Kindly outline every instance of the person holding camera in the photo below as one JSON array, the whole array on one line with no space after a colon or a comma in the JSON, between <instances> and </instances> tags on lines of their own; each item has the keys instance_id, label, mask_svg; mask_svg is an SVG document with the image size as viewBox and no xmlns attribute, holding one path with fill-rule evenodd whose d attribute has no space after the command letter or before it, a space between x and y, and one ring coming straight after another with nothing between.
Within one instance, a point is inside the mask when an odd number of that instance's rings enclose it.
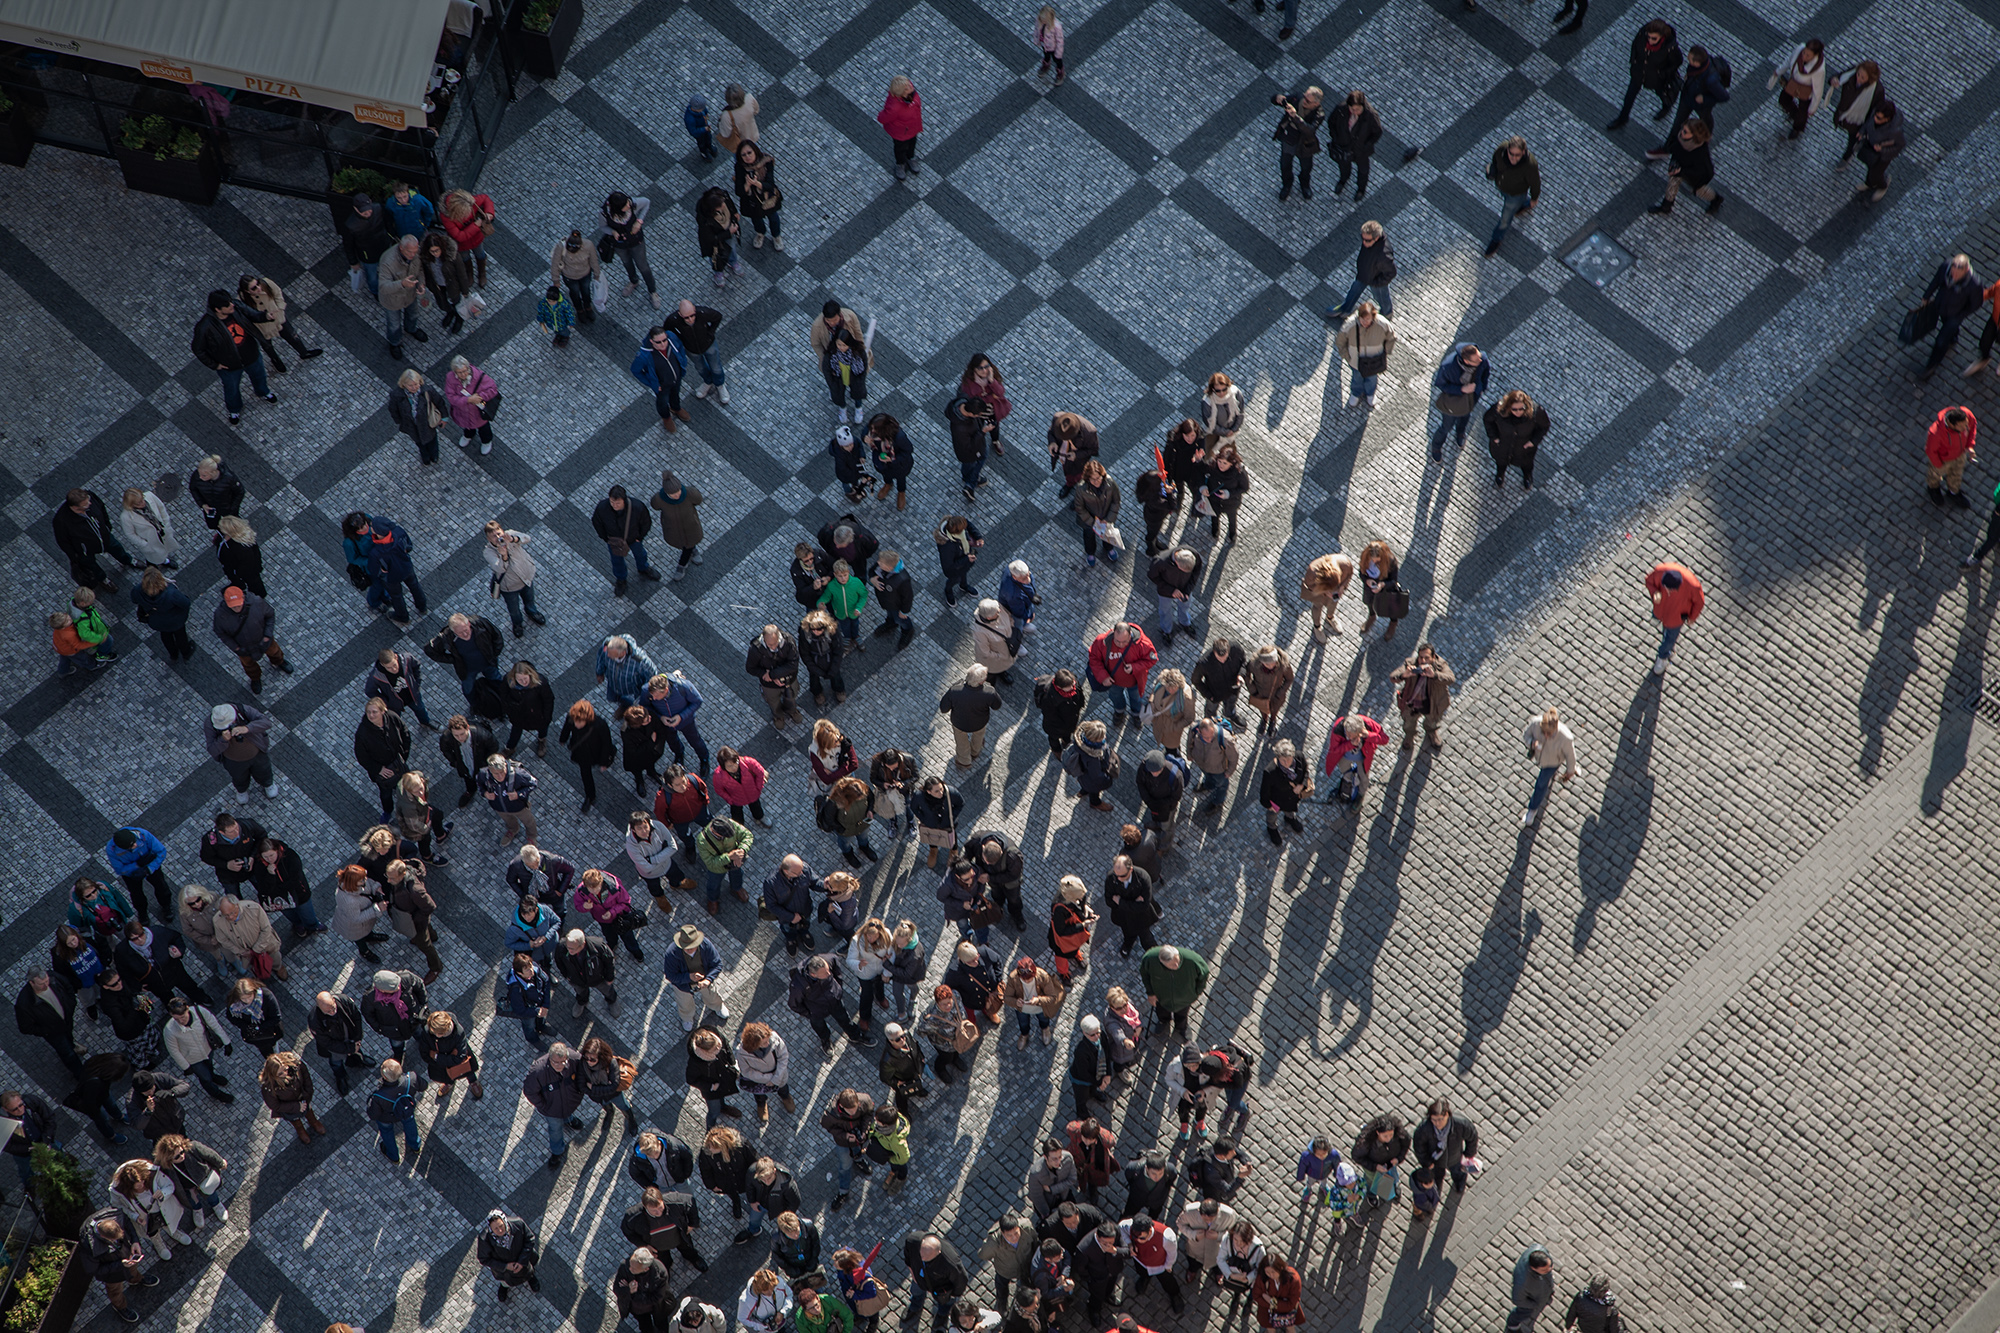
<instances>
[{"instance_id":1,"label":"person holding camera","mask_svg":"<svg viewBox=\"0 0 2000 1333\"><path fill-rule=\"evenodd\" d=\"M1396 702L1403 721L1402 752L1412 752L1420 724L1429 744L1435 749L1443 748L1442 724L1450 703L1450 688L1455 682L1455 675L1449 665L1428 642L1419 646L1415 654L1392 672L1389 679L1397 685Z\"/></svg>"},{"instance_id":2,"label":"person holding camera","mask_svg":"<svg viewBox=\"0 0 2000 1333\"><path fill-rule=\"evenodd\" d=\"M1293 186L1295 163L1302 199L1312 200L1311 178L1313 160L1319 153L1318 128L1326 117L1322 108L1323 92L1318 86L1309 86L1296 100L1280 94L1273 95L1273 104L1283 108L1283 115L1272 136L1281 146L1281 187L1278 197L1281 202L1290 198Z\"/></svg>"}]
</instances>

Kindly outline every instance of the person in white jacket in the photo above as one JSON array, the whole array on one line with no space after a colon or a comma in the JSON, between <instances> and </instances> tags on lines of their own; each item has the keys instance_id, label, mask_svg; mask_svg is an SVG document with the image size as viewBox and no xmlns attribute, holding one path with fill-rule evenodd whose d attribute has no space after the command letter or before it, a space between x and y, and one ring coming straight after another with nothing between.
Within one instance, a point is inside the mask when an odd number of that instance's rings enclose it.
<instances>
[{"instance_id":1,"label":"person in white jacket","mask_svg":"<svg viewBox=\"0 0 2000 1333\"><path fill-rule=\"evenodd\" d=\"M726 1315L718 1308L707 1304L692 1296L686 1296L680 1303L671 1322L671 1327L679 1333L727 1333L728 1325Z\"/></svg>"},{"instance_id":2,"label":"person in white jacket","mask_svg":"<svg viewBox=\"0 0 2000 1333\"><path fill-rule=\"evenodd\" d=\"M161 1260L171 1260L174 1254L167 1242L169 1238L180 1244L192 1243L192 1236L181 1229L185 1214L175 1194L172 1178L163 1169L147 1159L133 1159L122 1164L114 1171L109 1192L115 1205L133 1224L132 1231L148 1235ZM154 1215L160 1218L160 1230L152 1230L148 1219Z\"/></svg>"},{"instance_id":3,"label":"person in white jacket","mask_svg":"<svg viewBox=\"0 0 2000 1333\"><path fill-rule=\"evenodd\" d=\"M1533 824L1538 818L1555 779L1567 783L1579 771L1575 755L1573 732L1561 721L1558 711L1552 706L1538 717L1529 719L1524 735L1528 757L1538 763L1538 774L1528 806L1521 819L1522 827Z\"/></svg>"},{"instance_id":4,"label":"person in white jacket","mask_svg":"<svg viewBox=\"0 0 2000 1333\"><path fill-rule=\"evenodd\" d=\"M1786 139L1797 139L1802 135L1810 118L1819 108L1826 96L1827 73L1823 42L1817 37L1808 39L1795 50L1789 61L1775 69L1767 80L1767 89L1778 88L1778 105L1791 119L1791 128Z\"/></svg>"},{"instance_id":5,"label":"person in white jacket","mask_svg":"<svg viewBox=\"0 0 2000 1333\"><path fill-rule=\"evenodd\" d=\"M664 911L670 913L672 909L665 896L666 882L673 876L679 847L671 826L636 811L627 832L626 852L656 904ZM692 888L692 872L685 876Z\"/></svg>"},{"instance_id":6,"label":"person in white jacket","mask_svg":"<svg viewBox=\"0 0 2000 1333\"><path fill-rule=\"evenodd\" d=\"M160 499L150 490L129 487L124 493L122 510L119 516L120 529L127 547L142 563L172 569L178 566L178 544L169 515Z\"/></svg>"},{"instance_id":7,"label":"person in white jacket","mask_svg":"<svg viewBox=\"0 0 2000 1333\"><path fill-rule=\"evenodd\" d=\"M162 1031L163 1045L179 1069L195 1078L213 1100L231 1104L235 1097L226 1091L227 1078L214 1071L211 1061L213 1051L219 1048L226 1053L233 1051L233 1044L214 1014L206 1006L190 1006L186 999L176 996L168 1001L169 1016Z\"/></svg>"},{"instance_id":8,"label":"person in white jacket","mask_svg":"<svg viewBox=\"0 0 2000 1333\"><path fill-rule=\"evenodd\" d=\"M734 1046L739 1081L743 1089L753 1094L760 1123L767 1123L769 1118L768 1098L775 1093L788 1114L797 1110L789 1088L789 1053L783 1038L765 1023L753 1022L745 1024Z\"/></svg>"},{"instance_id":9,"label":"person in white jacket","mask_svg":"<svg viewBox=\"0 0 2000 1333\"><path fill-rule=\"evenodd\" d=\"M789 1316L794 1303L790 1287L775 1270L767 1267L754 1271L739 1297L737 1316L739 1325L750 1333L778 1333L789 1326Z\"/></svg>"}]
</instances>

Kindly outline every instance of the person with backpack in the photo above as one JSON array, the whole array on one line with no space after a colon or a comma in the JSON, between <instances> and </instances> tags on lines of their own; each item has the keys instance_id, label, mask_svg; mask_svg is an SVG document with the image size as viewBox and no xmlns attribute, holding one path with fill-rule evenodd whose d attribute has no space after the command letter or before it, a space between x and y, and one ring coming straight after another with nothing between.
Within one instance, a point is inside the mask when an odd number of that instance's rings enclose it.
<instances>
[{"instance_id":1,"label":"person with backpack","mask_svg":"<svg viewBox=\"0 0 2000 1333\"><path fill-rule=\"evenodd\" d=\"M691 415L682 405L680 392L688 365L688 356L677 337L663 326L656 325L649 329L628 368L632 377L653 392L655 408L664 432L671 435L678 431L678 422L691 421Z\"/></svg>"},{"instance_id":2,"label":"person with backpack","mask_svg":"<svg viewBox=\"0 0 2000 1333\"><path fill-rule=\"evenodd\" d=\"M1712 134L1715 128L1715 106L1730 99L1729 86L1734 76L1726 58L1712 55L1704 46L1698 44L1688 47L1686 69L1675 111L1671 119L1667 138L1656 148L1647 151L1646 156L1651 161L1666 160L1671 154L1675 136L1689 118L1699 118L1707 124Z\"/></svg>"},{"instance_id":3,"label":"person with backpack","mask_svg":"<svg viewBox=\"0 0 2000 1333\"><path fill-rule=\"evenodd\" d=\"M144 1256L143 1233L114 1205L98 1210L86 1219L81 1232L82 1242L75 1253L76 1261L88 1280L102 1281L111 1310L123 1323L138 1323L140 1314L127 1305L126 1286L158 1287L163 1279L156 1273L141 1273L138 1266Z\"/></svg>"},{"instance_id":4,"label":"person with backpack","mask_svg":"<svg viewBox=\"0 0 2000 1333\"><path fill-rule=\"evenodd\" d=\"M367 1116L376 1129L380 1151L393 1165L401 1161L395 1136L400 1128L404 1142L413 1160L420 1148L420 1136L416 1117L417 1095L420 1089L415 1075L406 1073L398 1060L391 1058L383 1061L379 1068L379 1083L370 1093L366 1106Z\"/></svg>"}]
</instances>

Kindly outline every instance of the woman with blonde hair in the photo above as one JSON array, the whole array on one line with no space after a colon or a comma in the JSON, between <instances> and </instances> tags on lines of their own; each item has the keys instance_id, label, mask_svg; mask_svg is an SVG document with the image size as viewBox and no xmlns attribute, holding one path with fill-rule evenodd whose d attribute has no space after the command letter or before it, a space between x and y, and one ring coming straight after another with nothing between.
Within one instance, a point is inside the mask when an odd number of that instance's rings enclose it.
<instances>
[{"instance_id":1,"label":"woman with blonde hair","mask_svg":"<svg viewBox=\"0 0 2000 1333\"><path fill-rule=\"evenodd\" d=\"M1053 5L1044 5L1038 11L1032 37L1034 44L1042 53L1037 77L1046 76L1053 62L1056 85L1061 85L1066 78L1064 62L1065 31Z\"/></svg>"},{"instance_id":2,"label":"woman with blonde hair","mask_svg":"<svg viewBox=\"0 0 2000 1333\"><path fill-rule=\"evenodd\" d=\"M1338 604L1355 571L1355 562L1349 557L1338 552L1316 557L1309 565L1301 581L1298 595L1311 609L1314 639L1325 643L1329 635L1343 633L1337 612Z\"/></svg>"},{"instance_id":3,"label":"woman with blonde hair","mask_svg":"<svg viewBox=\"0 0 2000 1333\"><path fill-rule=\"evenodd\" d=\"M121 531L128 549L144 564L173 568L177 565L178 543L166 507L152 491L134 487L125 490L119 520Z\"/></svg>"},{"instance_id":4,"label":"woman with blonde hair","mask_svg":"<svg viewBox=\"0 0 2000 1333\"><path fill-rule=\"evenodd\" d=\"M1345 407L1374 406L1378 379L1385 372L1388 357L1396 345L1396 331L1373 300L1362 300L1342 325L1336 336L1336 348L1350 371L1350 392ZM1378 236L1381 230L1378 224L1371 223L1364 226L1375 226Z\"/></svg>"},{"instance_id":5,"label":"woman with blonde hair","mask_svg":"<svg viewBox=\"0 0 2000 1333\"><path fill-rule=\"evenodd\" d=\"M792 1326L791 1316L794 1300L790 1287L775 1270L767 1266L758 1269L752 1274L739 1298L737 1312L738 1323L749 1333L786 1333Z\"/></svg>"},{"instance_id":6,"label":"woman with blonde hair","mask_svg":"<svg viewBox=\"0 0 2000 1333\"><path fill-rule=\"evenodd\" d=\"M1488 438L1489 451L1496 464L1495 489L1503 489L1509 467L1519 468L1525 489L1532 487L1532 475L1539 446L1551 427L1550 417L1525 391L1516 389L1507 392L1483 414L1483 422Z\"/></svg>"},{"instance_id":7,"label":"woman with blonde hair","mask_svg":"<svg viewBox=\"0 0 2000 1333\"><path fill-rule=\"evenodd\" d=\"M480 454L485 455L492 452L492 421L500 405L501 393L490 376L461 355L453 357L441 386L450 408L452 419L462 432L459 447L468 447L476 435L480 442Z\"/></svg>"},{"instance_id":8,"label":"woman with blonde hair","mask_svg":"<svg viewBox=\"0 0 2000 1333\"><path fill-rule=\"evenodd\" d=\"M216 527L222 539L216 546L217 558L229 582L260 597L268 596L262 577L263 561L257 534L248 523L239 516L225 516L218 519Z\"/></svg>"},{"instance_id":9,"label":"woman with blonde hair","mask_svg":"<svg viewBox=\"0 0 2000 1333\"><path fill-rule=\"evenodd\" d=\"M419 857L424 861L438 865L448 864L448 857L440 850L434 850L434 841L438 849L450 837L451 825L444 818L442 811L428 800L427 778L421 770L411 769L400 776L396 785L393 822L401 836L416 843Z\"/></svg>"},{"instance_id":10,"label":"woman with blonde hair","mask_svg":"<svg viewBox=\"0 0 2000 1333\"><path fill-rule=\"evenodd\" d=\"M1178 754L1185 731L1197 720L1199 714L1197 696L1181 670L1168 668L1155 675L1146 700L1146 708L1156 742L1168 753Z\"/></svg>"},{"instance_id":11,"label":"woman with blonde hair","mask_svg":"<svg viewBox=\"0 0 2000 1333\"><path fill-rule=\"evenodd\" d=\"M733 1127L713 1124L706 1132L696 1163L703 1184L712 1194L731 1199L734 1218L743 1218L743 1196L747 1190L748 1176L757 1154L755 1148ZM717 1054L721 1051L720 1040L711 1028L701 1028L696 1034L705 1033L714 1041Z\"/></svg>"},{"instance_id":12,"label":"woman with blonde hair","mask_svg":"<svg viewBox=\"0 0 2000 1333\"><path fill-rule=\"evenodd\" d=\"M597 796L595 772L608 772L615 750L609 727L588 700L579 699L570 706L557 739L569 749L572 760L578 767L580 783L584 796L578 813L587 813L593 806Z\"/></svg>"},{"instance_id":13,"label":"woman with blonde hair","mask_svg":"<svg viewBox=\"0 0 2000 1333\"><path fill-rule=\"evenodd\" d=\"M890 136L893 146L895 177L900 181L919 172L916 156L917 139L923 129L921 98L912 81L906 76L900 74L891 79L883 108L876 118Z\"/></svg>"},{"instance_id":14,"label":"woman with blonde hair","mask_svg":"<svg viewBox=\"0 0 2000 1333\"><path fill-rule=\"evenodd\" d=\"M1369 614L1358 632L1365 637L1379 618L1390 622L1383 641L1393 638L1397 624L1408 611L1408 596L1398 581L1399 563L1389 543L1379 539L1365 545L1355 563L1362 582L1362 598Z\"/></svg>"},{"instance_id":15,"label":"woman with blonde hair","mask_svg":"<svg viewBox=\"0 0 2000 1333\"><path fill-rule=\"evenodd\" d=\"M207 1145L182 1134L163 1134L155 1143L153 1161L168 1179L185 1216L191 1216L194 1230L205 1229L211 1213L218 1222L228 1223L228 1211L220 1196L222 1173L228 1166L227 1159Z\"/></svg>"},{"instance_id":16,"label":"woman with blonde hair","mask_svg":"<svg viewBox=\"0 0 2000 1333\"><path fill-rule=\"evenodd\" d=\"M1219 444L1231 444L1242 427L1245 414L1240 390L1226 373L1216 372L1207 381L1203 398L1198 408L1205 447L1212 451Z\"/></svg>"}]
</instances>

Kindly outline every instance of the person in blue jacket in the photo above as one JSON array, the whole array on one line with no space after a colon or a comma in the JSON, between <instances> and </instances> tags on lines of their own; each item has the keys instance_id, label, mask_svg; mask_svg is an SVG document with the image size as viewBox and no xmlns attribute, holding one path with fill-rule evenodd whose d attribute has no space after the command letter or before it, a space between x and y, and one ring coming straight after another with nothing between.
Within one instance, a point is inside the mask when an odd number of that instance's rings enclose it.
<instances>
[{"instance_id":1,"label":"person in blue jacket","mask_svg":"<svg viewBox=\"0 0 2000 1333\"><path fill-rule=\"evenodd\" d=\"M414 236L419 238L436 223L437 211L429 199L414 191L407 182L395 181L390 183L390 195L381 204L391 233L397 237Z\"/></svg>"},{"instance_id":2,"label":"person in blue jacket","mask_svg":"<svg viewBox=\"0 0 2000 1333\"><path fill-rule=\"evenodd\" d=\"M142 922L147 921L142 886L150 882L163 921L171 921L174 915L172 905L175 892L161 869L166 850L165 846L153 833L132 825L116 830L103 849L104 856L123 882Z\"/></svg>"},{"instance_id":3,"label":"person in blue jacket","mask_svg":"<svg viewBox=\"0 0 2000 1333\"><path fill-rule=\"evenodd\" d=\"M367 598L370 609L381 611L386 605L390 618L404 627L411 622L403 591L406 585L418 615L428 614L428 599L419 584L411 555L412 545L408 533L390 520L356 511L347 515L343 523L344 544L351 564L360 553L370 582Z\"/></svg>"},{"instance_id":4,"label":"person in blue jacket","mask_svg":"<svg viewBox=\"0 0 2000 1333\"><path fill-rule=\"evenodd\" d=\"M704 702L696 687L679 672L654 675L648 683L648 704L667 723L666 740L676 763L685 763L684 741L692 747L699 760L699 771L706 772L712 767L710 753L696 723L695 715Z\"/></svg>"},{"instance_id":5,"label":"person in blue jacket","mask_svg":"<svg viewBox=\"0 0 2000 1333\"><path fill-rule=\"evenodd\" d=\"M1447 433L1455 430L1457 447L1463 448L1469 425L1478 402L1487 388L1491 370L1490 363L1477 346L1470 342L1461 342L1452 347L1433 376L1432 389L1439 397L1440 421L1429 442L1432 461L1442 461L1444 440Z\"/></svg>"},{"instance_id":6,"label":"person in blue jacket","mask_svg":"<svg viewBox=\"0 0 2000 1333\"><path fill-rule=\"evenodd\" d=\"M503 944L508 953L528 953L538 963L547 964L561 931L561 922L554 910L530 894L523 894L505 929Z\"/></svg>"},{"instance_id":7,"label":"person in blue jacket","mask_svg":"<svg viewBox=\"0 0 2000 1333\"><path fill-rule=\"evenodd\" d=\"M142 579L130 589L138 618L158 633L167 652L169 663L193 659L192 643L187 634L187 621L191 605L190 599L162 569L148 568Z\"/></svg>"},{"instance_id":8,"label":"person in blue jacket","mask_svg":"<svg viewBox=\"0 0 2000 1333\"><path fill-rule=\"evenodd\" d=\"M691 415L682 406L680 392L688 363L687 354L675 335L661 326L655 326L648 331L629 368L631 375L654 393L656 410L666 433L673 434L678 428L678 422L691 420Z\"/></svg>"},{"instance_id":9,"label":"person in blue jacket","mask_svg":"<svg viewBox=\"0 0 2000 1333\"><path fill-rule=\"evenodd\" d=\"M550 974L526 951L516 951L513 955L513 966L505 981L507 1011L519 1021L528 1044L538 1050L542 1049L542 1037L548 1030L546 1020L552 992Z\"/></svg>"},{"instance_id":10,"label":"person in blue jacket","mask_svg":"<svg viewBox=\"0 0 2000 1333\"><path fill-rule=\"evenodd\" d=\"M693 139L697 150L704 161L713 162L717 157L708 116L708 105L704 97L695 94L688 102L684 110L683 120L686 131Z\"/></svg>"}]
</instances>

